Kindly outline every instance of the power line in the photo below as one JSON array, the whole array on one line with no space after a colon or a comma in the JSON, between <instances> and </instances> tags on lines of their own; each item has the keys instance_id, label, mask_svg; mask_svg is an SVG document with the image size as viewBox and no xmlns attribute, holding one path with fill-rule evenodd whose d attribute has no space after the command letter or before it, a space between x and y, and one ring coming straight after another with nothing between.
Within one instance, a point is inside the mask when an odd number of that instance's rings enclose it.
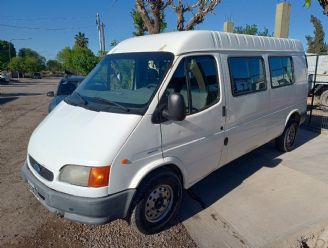
<instances>
[{"instance_id":1,"label":"power line","mask_svg":"<svg viewBox=\"0 0 328 248\"><path fill-rule=\"evenodd\" d=\"M0 24L0 26L11 28L20 29L38 30L54 31L69 30L77 29L90 28L94 28L94 25L90 26L73 27L67 28L68 27L58 28L48 28L36 27L22 26L10 25L4 24Z\"/></svg>"},{"instance_id":2,"label":"power line","mask_svg":"<svg viewBox=\"0 0 328 248\"><path fill-rule=\"evenodd\" d=\"M76 17L48 17L32 18L28 17L24 18L19 18L12 16L2 16L2 18L7 18L11 20L26 21L39 21L46 20L44 21L50 20L48 21L59 20L72 20L89 19L93 19L94 17L94 16Z\"/></svg>"}]
</instances>

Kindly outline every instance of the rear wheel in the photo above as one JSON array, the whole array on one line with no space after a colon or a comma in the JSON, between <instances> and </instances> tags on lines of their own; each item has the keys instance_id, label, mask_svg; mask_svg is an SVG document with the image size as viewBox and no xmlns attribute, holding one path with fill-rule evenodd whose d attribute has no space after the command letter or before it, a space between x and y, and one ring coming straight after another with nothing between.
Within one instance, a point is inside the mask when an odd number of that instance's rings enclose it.
<instances>
[{"instance_id":1,"label":"rear wheel","mask_svg":"<svg viewBox=\"0 0 328 248\"><path fill-rule=\"evenodd\" d=\"M322 106L323 107L328 108L328 90L327 90L323 92L320 97L320 103Z\"/></svg>"},{"instance_id":2,"label":"rear wheel","mask_svg":"<svg viewBox=\"0 0 328 248\"><path fill-rule=\"evenodd\" d=\"M296 120L292 119L290 120L289 120L286 126L282 135L277 138L276 137L275 143L276 141L276 146L280 151L287 152L291 151L294 147L294 144L298 129L299 125L299 124Z\"/></svg>"},{"instance_id":3,"label":"rear wheel","mask_svg":"<svg viewBox=\"0 0 328 248\"><path fill-rule=\"evenodd\" d=\"M151 174L142 184L138 189L130 219L130 224L139 231L145 234L153 234L162 231L169 222L174 219L180 206L182 198L182 184L180 178L173 172L169 170L162 170L155 173Z\"/></svg>"}]
</instances>

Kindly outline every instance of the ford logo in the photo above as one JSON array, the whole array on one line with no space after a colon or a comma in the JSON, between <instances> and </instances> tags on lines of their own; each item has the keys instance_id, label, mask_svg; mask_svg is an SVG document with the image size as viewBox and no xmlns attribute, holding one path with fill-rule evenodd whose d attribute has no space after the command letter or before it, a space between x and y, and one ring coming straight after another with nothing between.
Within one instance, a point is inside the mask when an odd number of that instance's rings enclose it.
<instances>
[{"instance_id":1,"label":"ford logo","mask_svg":"<svg viewBox=\"0 0 328 248\"><path fill-rule=\"evenodd\" d=\"M40 173L41 172L41 168L40 165L36 164L38 163L33 163L32 166L37 173Z\"/></svg>"}]
</instances>

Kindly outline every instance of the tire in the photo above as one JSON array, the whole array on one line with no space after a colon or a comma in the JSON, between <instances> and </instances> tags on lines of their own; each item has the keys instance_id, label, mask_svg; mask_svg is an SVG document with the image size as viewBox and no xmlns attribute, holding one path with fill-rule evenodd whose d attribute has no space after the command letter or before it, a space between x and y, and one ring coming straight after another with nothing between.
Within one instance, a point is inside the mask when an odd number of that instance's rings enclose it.
<instances>
[{"instance_id":1,"label":"tire","mask_svg":"<svg viewBox=\"0 0 328 248\"><path fill-rule=\"evenodd\" d=\"M289 120L281 136L277 137L275 141L277 149L283 152L288 152L294 149L294 144L298 129L299 125L299 124L296 120L292 119L290 120Z\"/></svg>"},{"instance_id":2,"label":"tire","mask_svg":"<svg viewBox=\"0 0 328 248\"><path fill-rule=\"evenodd\" d=\"M327 90L323 92L320 97L320 103L322 106L323 107L328 108L328 90Z\"/></svg>"},{"instance_id":3,"label":"tire","mask_svg":"<svg viewBox=\"0 0 328 248\"><path fill-rule=\"evenodd\" d=\"M182 199L182 184L178 175L172 171L168 170L159 170L147 177L138 189L134 202L130 219L130 225L139 231L144 234L153 234L162 231L170 221L174 219L180 207Z\"/></svg>"}]
</instances>

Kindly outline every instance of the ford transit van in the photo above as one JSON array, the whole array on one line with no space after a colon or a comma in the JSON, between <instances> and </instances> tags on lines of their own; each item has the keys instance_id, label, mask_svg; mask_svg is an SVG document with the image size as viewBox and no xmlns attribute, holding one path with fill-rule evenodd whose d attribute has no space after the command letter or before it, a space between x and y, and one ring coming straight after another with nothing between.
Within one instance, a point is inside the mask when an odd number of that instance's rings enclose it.
<instances>
[{"instance_id":1,"label":"ford transit van","mask_svg":"<svg viewBox=\"0 0 328 248\"><path fill-rule=\"evenodd\" d=\"M284 152L292 151L298 128L303 121L306 108L307 86L307 70L303 47L300 41L267 37L261 37L209 31L187 31L137 37L122 41L108 53L72 94L59 104L39 125L34 131L29 142L26 161L22 169L23 176L34 195L49 210L67 219L90 224L103 224L119 218L126 219L141 232L148 234L161 231L176 214L180 205L183 192L215 170L250 151L274 139L278 149Z\"/></svg>"}]
</instances>

